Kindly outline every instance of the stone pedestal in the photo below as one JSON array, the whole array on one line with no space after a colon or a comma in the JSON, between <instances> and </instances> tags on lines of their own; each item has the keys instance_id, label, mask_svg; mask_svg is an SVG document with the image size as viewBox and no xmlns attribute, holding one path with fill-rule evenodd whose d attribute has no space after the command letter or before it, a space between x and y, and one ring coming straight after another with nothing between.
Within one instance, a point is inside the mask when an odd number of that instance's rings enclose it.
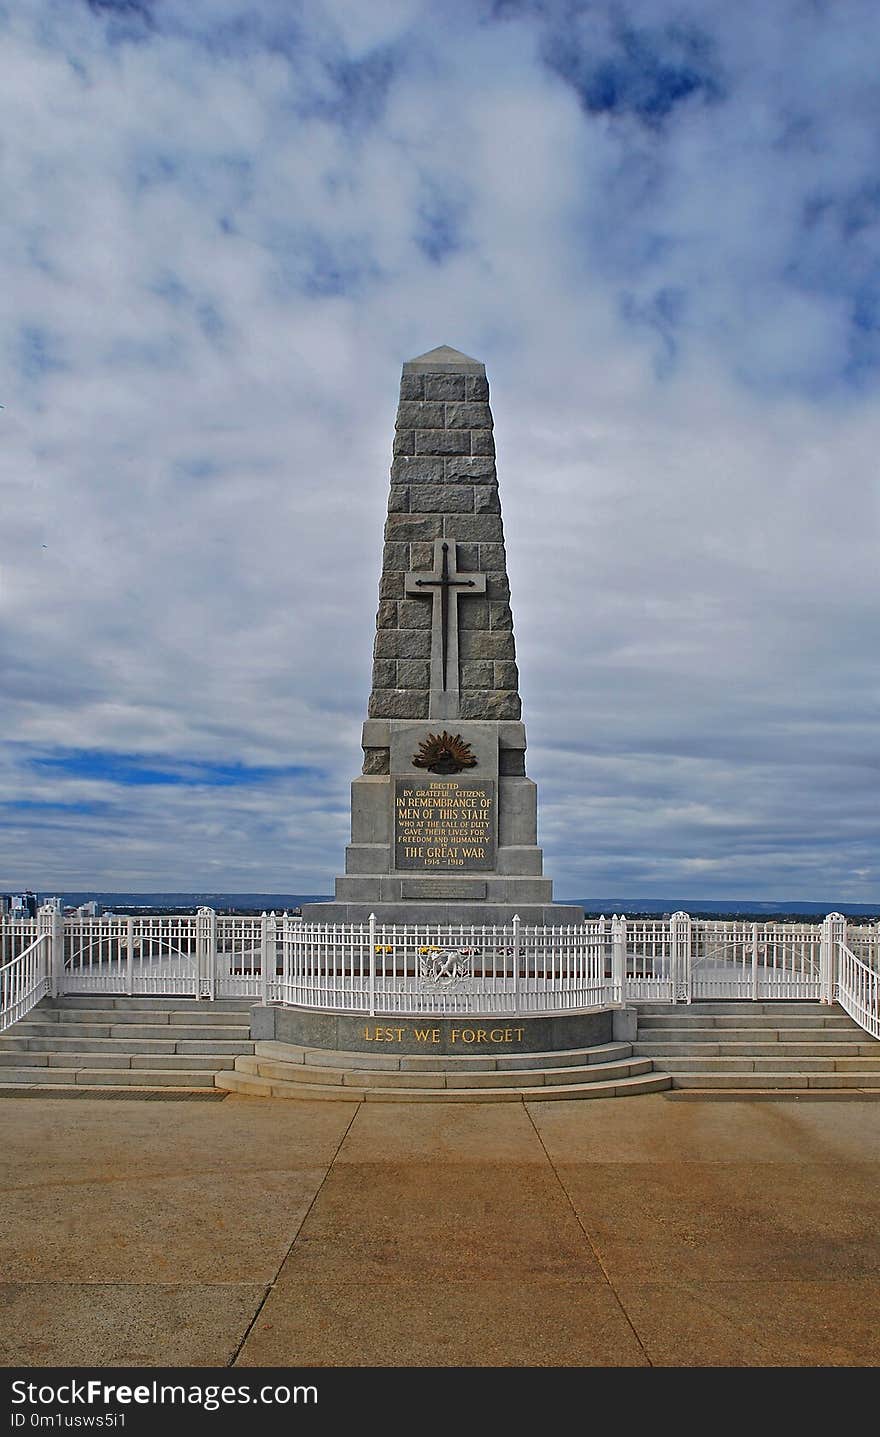
<instances>
[{"instance_id":1,"label":"stone pedestal","mask_svg":"<svg viewBox=\"0 0 880 1437\"><path fill-rule=\"evenodd\" d=\"M525 731L522 722L455 722L453 736L467 746L476 763L455 774L437 774L413 766L413 759L441 725L428 721L371 720L364 725L364 751L388 750L388 773L361 775L352 783L352 840L346 851L345 874L336 880L335 902L303 905L303 917L311 921L360 922L374 912L378 922L509 923L515 912L526 923L571 923L583 921L582 909L552 903L552 882L543 876L542 850L537 846L537 786L524 773Z\"/></svg>"},{"instance_id":2,"label":"stone pedestal","mask_svg":"<svg viewBox=\"0 0 880 1437\"><path fill-rule=\"evenodd\" d=\"M564 924L584 921L581 907L554 904L537 842L536 785L525 775L526 736L522 722L506 560L485 369L481 363L444 347L403 365L385 537L369 717L363 728L364 772L352 784L352 835L333 901L302 906L308 921L363 922L373 913L379 922L504 924L517 914L525 924Z\"/></svg>"}]
</instances>

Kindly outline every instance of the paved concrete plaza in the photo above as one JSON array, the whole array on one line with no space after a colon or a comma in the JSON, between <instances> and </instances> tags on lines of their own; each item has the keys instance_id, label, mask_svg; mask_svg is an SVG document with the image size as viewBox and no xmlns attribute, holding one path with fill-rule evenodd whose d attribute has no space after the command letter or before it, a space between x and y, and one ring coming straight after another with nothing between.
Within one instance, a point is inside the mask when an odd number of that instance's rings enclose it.
<instances>
[{"instance_id":1,"label":"paved concrete plaza","mask_svg":"<svg viewBox=\"0 0 880 1437\"><path fill-rule=\"evenodd\" d=\"M682 1102L656 1095L622 1100L476 1106L289 1102L232 1097L216 1102L26 1099L3 1100L0 1363L7 1366L91 1365L252 1366L585 1366L878 1365L880 1345L880 1104L868 1102Z\"/></svg>"}]
</instances>

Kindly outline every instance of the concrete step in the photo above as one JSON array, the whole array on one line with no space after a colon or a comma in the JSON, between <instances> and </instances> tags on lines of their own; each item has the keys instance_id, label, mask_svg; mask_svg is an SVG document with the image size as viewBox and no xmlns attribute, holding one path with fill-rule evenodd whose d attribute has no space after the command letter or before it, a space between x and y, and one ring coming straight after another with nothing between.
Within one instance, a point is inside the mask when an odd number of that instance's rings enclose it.
<instances>
[{"instance_id":1,"label":"concrete step","mask_svg":"<svg viewBox=\"0 0 880 1437\"><path fill-rule=\"evenodd\" d=\"M435 1071L468 1072L519 1071L538 1068L567 1067L623 1060L632 1057L632 1043L614 1042L584 1049L562 1050L556 1052L498 1056L484 1055L396 1055L367 1052L315 1049L269 1040L259 1040L254 1045L255 1056L293 1064L305 1064L313 1067L355 1069L363 1071Z\"/></svg>"},{"instance_id":2,"label":"concrete step","mask_svg":"<svg viewBox=\"0 0 880 1437\"><path fill-rule=\"evenodd\" d=\"M130 1065L132 1070L148 1069L155 1071L168 1068L175 1071L198 1072L213 1072L233 1069L237 1055L212 1053L206 1054L187 1054L177 1053L170 1055L144 1054L131 1054ZM101 1066L109 1067L106 1057L102 1055ZM90 1061L94 1066L94 1055L89 1055Z\"/></svg>"},{"instance_id":3,"label":"concrete step","mask_svg":"<svg viewBox=\"0 0 880 1437\"><path fill-rule=\"evenodd\" d=\"M672 1083L666 1075L651 1074L621 1078L606 1082L554 1085L538 1087L486 1088L371 1087L324 1084L304 1084L261 1077L236 1071L216 1075L215 1086L224 1091L250 1096L285 1098L311 1101L472 1102L535 1101L584 1099L623 1096L665 1091Z\"/></svg>"},{"instance_id":4,"label":"concrete step","mask_svg":"<svg viewBox=\"0 0 880 1437\"><path fill-rule=\"evenodd\" d=\"M253 1053L254 1041L200 1041L146 1040L138 1039L73 1037L58 1039L8 1036L0 1037L0 1053L32 1052L37 1053L56 1052L60 1054L87 1053L94 1055L110 1053L137 1053L172 1054L176 1052L234 1055ZM18 1029L9 1029L9 1034L14 1034Z\"/></svg>"},{"instance_id":5,"label":"concrete step","mask_svg":"<svg viewBox=\"0 0 880 1437\"><path fill-rule=\"evenodd\" d=\"M253 1053L253 1040L213 1040L209 1041L197 1040L182 1040L175 1044L174 1051L179 1054L232 1054Z\"/></svg>"},{"instance_id":6,"label":"concrete step","mask_svg":"<svg viewBox=\"0 0 880 1437\"><path fill-rule=\"evenodd\" d=\"M850 1028L819 1028L811 1029L797 1028L781 1029L768 1027L759 1029L735 1028L679 1027L667 1029L638 1029L637 1041L666 1044L680 1042L752 1042L768 1044L799 1042L815 1045L828 1043L860 1041L867 1037L864 1031L857 1027Z\"/></svg>"},{"instance_id":7,"label":"concrete step","mask_svg":"<svg viewBox=\"0 0 880 1437\"><path fill-rule=\"evenodd\" d=\"M675 1089L698 1088L707 1090L734 1087L742 1090L757 1089L796 1089L855 1088L880 1090L880 1073L853 1072L849 1073L835 1073L794 1072L769 1074L765 1073L747 1073L730 1071L722 1073L671 1073L672 1085Z\"/></svg>"},{"instance_id":8,"label":"concrete step","mask_svg":"<svg viewBox=\"0 0 880 1437\"><path fill-rule=\"evenodd\" d=\"M857 1024L846 1014L829 1014L827 1008L824 1014L792 1014L787 1016L773 1013L753 1015L745 1013L734 1015L713 1015L681 1010L667 1016L639 1015L638 1026L640 1031L661 1031L666 1029L694 1027L704 1029L741 1029L751 1031L766 1029L788 1030L845 1029L858 1028Z\"/></svg>"},{"instance_id":9,"label":"concrete step","mask_svg":"<svg viewBox=\"0 0 880 1437\"><path fill-rule=\"evenodd\" d=\"M772 1057L822 1056L833 1057L873 1057L878 1055L878 1046L862 1033L862 1041L816 1044L812 1043L766 1042L757 1043L741 1042L705 1042L689 1043L634 1042L633 1049L635 1054L654 1058L682 1056L704 1057L724 1055L735 1057L751 1056Z\"/></svg>"},{"instance_id":10,"label":"concrete step","mask_svg":"<svg viewBox=\"0 0 880 1437\"><path fill-rule=\"evenodd\" d=\"M184 1069L126 1069L115 1067L110 1069L88 1068L54 1067L50 1070L30 1067L10 1067L3 1070L0 1086L17 1085L38 1085L48 1083L52 1086L74 1084L96 1087L108 1085L125 1086L131 1084L150 1087L181 1086L190 1088L213 1087L215 1075L213 1070L203 1072Z\"/></svg>"},{"instance_id":11,"label":"concrete step","mask_svg":"<svg viewBox=\"0 0 880 1437\"><path fill-rule=\"evenodd\" d=\"M880 1090L874 1089L763 1089L745 1089L732 1087L727 1089L672 1089L664 1094L667 1101L691 1101L712 1102L735 1101L745 1102L766 1101L811 1101L849 1101L872 1102L880 1101Z\"/></svg>"},{"instance_id":12,"label":"concrete step","mask_svg":"<svg viewBox=\"0 0 880 1437\"><path fill-rule=\"evenodd\" d=\"M94 1086L75 1084L62 1085L49 1083L25 1085L0 1081L0 1098L73 1099L192 1101L222 1101L229 1095L213 1087L194 1088L186 1086L167 1086L159 1087L132 1085L110 1085Z\"/></svg>"},{"instance_id":13,"label":"concrete step","mask_svg":"<svg viewBox=\"0 0 880 1437\"><path fill-rule=\"evenodd\" d=\"M0 1054L0 1075L2 1075L2 1068L11 1066L20 1067L24 1066L47 1067L51 1056L48 1052L36 1053L25 1051L11 1051L3 1050ZM120 1055L120 1066L127 1066L129 1059Z\"/></svg>"},{"instance_id":14,"label":"concrete step","mask_svg":"<svg viewBox=\"0 0 880 1437\"><path fill-rule=\"evenodd\" d=\"M23 1019L6 1031L20 1037L41 1037L54 1039L109 1038L156 1040L241 1040L250 1038L250 1024L225 1024L219 1025L197 1024L161 1024L125 1023L121 1024L61 1023L45 1023Z\"/></svg>"},{"instance_id":15,"label":"concrete step","mask_svg":"<svg viewBox=\"0 0 880 1437\"><path fill-rule=\"evenodd\" d=\"M121 1011L132 1009L136 1011L163 1010L186 1011L230 1011L247 1013L259 999L251 997L235 998L226 997L210 1000L181 995L136 996L110 995L102 993L67 994L57 999L44 998L37 1007L40 1012L46 1009L73 1010L88 1008L111 1009Z\"/></svg>"},{"instance_id":16,"label":"concrete step","mask_svg":"<svg viewBox=\"0 0 880 1437\"><path fill-rule=\"evenodd\" d=\"M683 1073L754 1072L767 1074L792 1072L815 1073L828 1072L880 1074L880 1057L847 1057L829 1058L804 1055L789 1057L764 1058L749 1055L740 1057L723 1056L713 1057L676 1057L658 1056L653 1059L655 1070L676 1074Z\"/></svg>"},{"instance_id":17,"label":"concrete step","mask_svg":"<svg viewBox=\"0 0 880 1437\"><path fill-rule=\"evenodd\" d=\"M589 1065L628 1058L632 1056L632 1043L612 1042L584 1049L502 1056L486 1061L493 1062L497 1071L526 1071L536 1067L545 1068L556 1066L575 1066L579 1064ZM452 1060L464 1064L475 1060L466 1058ZM420 1064L432 1060L419 1058L414 1061Z\"/></svg>"},{"instance_id":18,"label":"concrete step","mask_svg":"<svg viewBox=\"0 0 880 1437\"><path fill-rule=\"evenodd\" d=\"M692 1012L709 1015L721 1015L743 1013L805 1014L810 1013L827 1014L841 1011L840 1009L814 1000L760 1000L756 1002L747 999L735 1000L719 1000L698 1000L690 1004L675 1004L668 1002L638 1002L634 1004L640 1015L666 1014L678 1012Z\"/></svg>"},{"instance_id":19,"label":"concrete step","mask_svg":"<svg viewBox=\"0 0 880 1437\"><path fill-rule=\"evenodd\" d=\"M101 1006L70 1008L65 1006L52 1008L39 1005L32 1010L30 1015L21 1021L47 1023L55 1025L122 1025L129 1024L209 1026L216 1027L249 1027L249 1015L246 1011L197 1008L185 1009L120 1009Z\"/></svg>"},{"instance_id":20,"label":"concrete step","mask_svg":"<svg viewBox=\"0 0 880 1437\"><path fill-rule=\"evenodd\" d=\"M530 1069L526 1072L488 1070L451 1071L442 1069L395 1071L317 1067L274 1060L263 1056L257 1055L236 1060L235 1071L268 1079L312 1085L337 1085L370 1088L404 1089L408 1088L431 1089L473 1088L486 1089L511 1087L582 1084L596 1082L612 1082L618 1079L645 1075L653 1071L650 1060L627 1060L564 1068Z\"/></svg>"},{"instance_id":21,"label":"concrete step","mask_svg":"<svg viewBox=\"0 0 880 1437\"><path fill-rule=\"evenodd\" d=\"M42 1003L0 1037L0 1096L75 1093L144 1097L224 1097L214 1086L216 1073L233 1069L237 1057L252 1055L254 1046L250 1036L249 1002L236 1002L228 1008L173 999L111 999L102 996Z\"/></svg>"},{"instance_id":22,"label":"concrete step","mask_svg":"<svg viewBox=\"0 0 880 1437\"><path fill-rule=\"evenodd\" d=\"M725 1094L738 1093L741 1097L860 1092L880 1092L880 1047L840 1008L816 1003L784 1005L703 1004L646 1012L640 1008L638 1040L632 1045L634 1054L652 1059L656 1070L672 1077L673 1093Z\"/></svg>"},{"instance_id":23,"label":"concrete step","mask_svg":"<svg viewBox=\"0 0 880 1437\"><path fill-rule=\"evenodd\" d=\"M105 1068L168 1068L210 1072L234 1067L235 1055L192 1055L166 1054L97 1053L92 1052L66 1053L44 1052L40 1053L24 1052L11 1053L3 1052L0 1056L0 1081L6 1069L25 1067L65 1067L74 1068L94 1066Z\"/></svg>"},{"instance_id":24,"label":"concrete step","mask_svg":"<svg viewBox=\"0 0 880 1437\"><path fill-rule=\"evenodd\" d=\"M19 1029L15 1024L0 1039L0 1052L30 1051L35 1052L100 1052L127 1051L170 1053L175 1051L174 1040L156 1040L93 1038L86 1036L53 1039L45 1037L17 1036Z\"/></svg>"}]
</instances>

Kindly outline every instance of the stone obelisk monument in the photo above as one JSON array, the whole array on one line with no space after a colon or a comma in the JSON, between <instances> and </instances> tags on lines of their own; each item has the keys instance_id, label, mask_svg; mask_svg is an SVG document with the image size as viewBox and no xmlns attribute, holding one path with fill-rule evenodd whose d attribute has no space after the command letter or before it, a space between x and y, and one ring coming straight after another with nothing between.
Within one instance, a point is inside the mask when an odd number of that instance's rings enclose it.
<instances>
[{"instance_id":1,"label":"stone obelisk monument","mask_svg":"<svg viewBox=\"0 0 880 1437\"><path fill-rule=\"evenodd\" d=\"M445 346L403 364L384 546L369 714L363 728L364 770L352 783L352 840L346 851L345 875L337 878L335 901L303 905L303 918L321 922L362 922L373 912L381 922L502 924L518 914L524 923L563 924L584 921L581 907L554 904L537 842L536 785L525 774L526 741L521 709L488 387L483 364Z\"/></svg>"}]
</instances>

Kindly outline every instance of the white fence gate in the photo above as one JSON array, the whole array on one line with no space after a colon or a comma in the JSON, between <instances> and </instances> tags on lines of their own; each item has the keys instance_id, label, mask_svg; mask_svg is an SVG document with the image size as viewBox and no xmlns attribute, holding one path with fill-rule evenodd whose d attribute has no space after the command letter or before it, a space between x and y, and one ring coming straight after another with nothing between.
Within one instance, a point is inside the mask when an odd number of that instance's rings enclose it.
<instances>
[{"instance_id":1,"label":"white fence gate","mask_svg":"<svg viewBox=\"0 0 880 1437\"><path fill-rule=\"evenodd\" d=\"M202 908L194 915L63 919L55 910L40 910L48 915L56 953L53 977L56 991L70 994L99 993L151 996L172 995L212 998L235 996L267 999L277 974L275 916L218 916L212 909ZM63 950L63 964L57 957Z\"/></svg>"},{"instance_id":2,"label":"white fence gate","mask_svg":"<svg viewBox=\"0 0 880 1437\"><path fill-rule=\"evenodd\" d=\"M691 1002L716 998L730 1000L819 999L824 996L823 973L831 967L832 942L839 940L840 915L831 915L821 924L694 920L681 911L666 919L612 919L613 945L625 950L624 996L631 1001ZM862 947L877 956L876 930L872 929L873 943L864 938Z\"/></svg>"}]
</instances>

